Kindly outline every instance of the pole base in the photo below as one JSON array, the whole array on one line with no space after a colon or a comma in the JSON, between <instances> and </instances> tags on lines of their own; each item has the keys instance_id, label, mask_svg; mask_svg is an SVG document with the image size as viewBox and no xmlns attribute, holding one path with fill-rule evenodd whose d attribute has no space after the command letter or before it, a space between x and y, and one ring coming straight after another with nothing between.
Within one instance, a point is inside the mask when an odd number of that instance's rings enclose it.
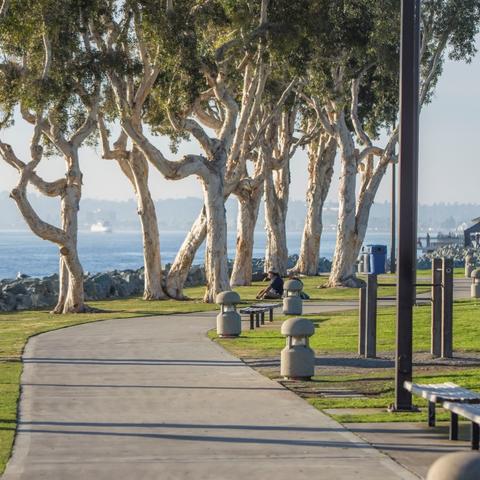
<instances>
[{"instance_id":1,"label":"pole base","mask_svg":"<svg viewBox=\"0 0 480 480\"><path fill-rule=\"evenodd\" d=\"M394 404L391 404L386 410L390 413L416 413L421 412L419 408L413 405L411 407L403 408L396 408Z\"/></svg>"},{"instance_id":2,"label":"pole base","mask_svg":"<svg viewBox=\"0 0 480 480\"><path fill-rule=\"evenodd\" d=\"M295 381L311 381L311 377L309 376L291 377L293 376L284 376L284 380Z\"/></svg>"}]
</instances>

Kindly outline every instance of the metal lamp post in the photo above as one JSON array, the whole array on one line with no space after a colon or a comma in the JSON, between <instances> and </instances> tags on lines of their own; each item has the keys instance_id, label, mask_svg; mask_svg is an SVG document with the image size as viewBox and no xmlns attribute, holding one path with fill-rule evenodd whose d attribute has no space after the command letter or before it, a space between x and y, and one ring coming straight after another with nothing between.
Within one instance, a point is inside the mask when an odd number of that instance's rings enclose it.
<instances>
[{"instance_id":1,"label":"metal lamp post","mask_svg":"<svg viewBox=\"0 0 480 480\"><path fill-rule=\"evenodd\" d=\"M390 255L390 273L396 273L396 164L392 162L391 167L391 173L392 177L391 182L391 232Z\"/></svg>"},{"instance_id":2,"label":"metal lamp post","mask_svg":"<svg viewBox=\"0 0 480 480\"><path fill-rule=\"evenodd\" d=\"M412 410L412 395L404 387L404 381L412 381L412 343L413 305L416 277L416 252L418 185L419 73L420 13L420 0L401 0L401 20L400 110L399 213L398 264L396 339L395 411Z\"/></svg>"}]
</instances>

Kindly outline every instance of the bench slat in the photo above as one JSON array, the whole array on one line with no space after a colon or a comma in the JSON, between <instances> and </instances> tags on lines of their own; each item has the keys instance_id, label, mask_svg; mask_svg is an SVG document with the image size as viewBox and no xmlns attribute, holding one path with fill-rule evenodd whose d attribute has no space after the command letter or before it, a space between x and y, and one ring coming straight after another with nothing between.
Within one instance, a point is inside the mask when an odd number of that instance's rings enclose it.
<instances>
[{"instance_id":1,"label":"bench slat","mask_svg":"<svg viewBox=\"0 0 480 480\"><path fill-rule=\"evenodd\" d=\"M444 400L448 400L464 402L473 401L480 401L480 395L451 382L440 383L436 384L417 384L410 382L405 382L404 387L413 394L421 397L431 402L439 402Z\"/></svg>"},{"instance_id":2,"label":"bench slat","mask_svg":"<svg viewBox=\"0 0 480 480\"><path fill-rule=\"evenodd\" d=\"M452 402L443 402L442 406L443 408L463 417L476 423L480 423L480 404L471 404Z\"/></svg>"}]
</instances>

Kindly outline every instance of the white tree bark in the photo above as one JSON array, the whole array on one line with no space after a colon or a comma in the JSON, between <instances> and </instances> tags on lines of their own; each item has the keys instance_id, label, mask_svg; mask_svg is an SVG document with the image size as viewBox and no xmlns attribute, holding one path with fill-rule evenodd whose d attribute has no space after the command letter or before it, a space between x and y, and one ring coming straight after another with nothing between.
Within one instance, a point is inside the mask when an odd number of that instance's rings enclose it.
<instances>
[{"instance_id":1,"label":"white tree bark","mask_svg":"<svg viewBox=\"0 0 480 480\"><path fill-rule=\"evenodd\" d=\"M203 207L199 215L189 231L177 254L173 263L167 275L166 282L166 289L169 296L176 299L182 299L186 298L183 293L183 289L196 254L201 245L205 241L207 230L207 220L205 207Z\"/></svg>"},{"instance_id":2,"label":"white tree bark","mask_svg":"<svg viewBox=\"0 0 480 480\"><path fill-rule=\"evenodd\" d=\"M357 287L360 283L356 277L355 266L357 255L357 244L358 238L356 224L356 192L357 158L354 143L345 121L343 110L337 123L341 159L341 167L339 189L339 209L337 225L337 236L333 263L328 285L332 287L339 286Z\"/></svg>"},{"instance_id":3,"label":"white tree bark","mask_svg":"<svg viewBox=\"0 0 480 480\"><path fill-rule=\"evenodd\" d=\"M53 242L59 246L60 254L60 288L59 297L53 313L82 313L90 310L84 302L83 277L83 270L78 256L77 243L78 222L77 218L81 193L81 172L78 166L77 150L69 143L68 154L66 158L67 168L66 177L55 182L46 182L34 172L42 157L42 148L39 143L42 130L37 121L31 147L31 159L30 163L24 163L16 157L10 145L0 142L0 152L5 161L18 170L20 177L18 184L11 192L11 197L16 203L22 215L32 232L41 238ZM52 197L61 196L61 228L49 224L41 219L34 210L27 197L27 187L30 182L44 194Z\"/></svg>"},{"instance_id":4,"label":"white tree bark","mask_svg":"<svg viewBox=\"0 0 480 480\"><path fill-rule=\"evenodd\" d=\"M213 175L207 180L203 182L204 195L206 214L206 227L207 231L205 255L205 270L207 281L206 289L204 297L204 302L213 303L217 294L223 291L230 290L230 286L228 274L227 241L227 227L223 185L224 179L223 171L221 175Z\"/></svg>"},{"instance_id":5,"label":"white tree bark","mask_svg":"<svg viewBox=\"0 0 480 480\"><path fill-rule=\"evenodd\" d=\"M103 151L103 158L116 160L120 168L132 185L137 201L137 210L142 230L142 239L144 262L144 291L143 296L144 300L161 300L167 297L163 289L163 276L161 266L160 242L157 216L155 207L148 184L149 172L148 162L142 152L134 145L130 151L127 150L127 137L122 131L114 145L114 149L110 149L109 135L102 116L99 115L98 123ZM141 122L137 115L135 121L137 128L141 128Z\"/></svg>"},{"instance_id":6,"label":"white tree bark","mask_svg":"<svg viewBox=\"0 0 480 480\"><path fill-rule=\"evenodd\" d=\"M273 170L267 166L265 177L265 227L267 239L264 268L266 272L272 270L283 276L287 275L288 257L288 253L286 233L286 219L288 207L289 194L290 174L289 162L287 161L284 166L277 170Z\"/></svg>"},{"instance_id":7,"label":"white tree bark","mask_svg":"<svg viewBox=\"0 0 480 480\"><path fill-rule=\"evenodd\" d=\"M64 194L61 199L61 220L62 228L68 238L68 242L62 244L60 249L61 259L61 269L60 276L64 277L66 272L63 270L67 269L68 287L64 300L62 297L63 306L59 300L54 310L55 313L73 313L86 312L88 309L85 304L84 297L84 289L83 285L84 277L83 269L78 256L78 213L81 196L82 180L82 175L78 167L78 157L74 154L74 158L66 163L72 165L66 176L67 182Z\"/></svg>"},{"instance_id":8,"label":"white tree bark","mask_svg":"<svg viewBox=\"0 0 480 480\"><path fill-rule=\"evenodd\" d=\"M248 178L241 182L235 192L238 202L237 226L236 252L230 281L232 286L246 286L251 285L252 279L252 267L254 240L254 232L258 217L260 203L263 195L264 185L262 180Z\"/></svg>"},{"instance_id":9,"label":"white tree bark","mask_svg":"<svg viewBox=\"0 0 480 480\"><path fill-rule=\"evenodd\" d=\"M137 212L139 216L142 229L142 234L144 261L144 292L143 296L144 300L158 300L166 298L162 285L163 282L162 275L159 232L158 227L158 223L155 206L148 185L148 165L146 160L142 153L134 148L131 154L131 159L129 162L133 177L134 183L134 188L137 199Z\"/></svg>"},{"instance_id":10,"label":"white tree bark","mask_svg":"<svg viewBox=\"0 0 480 480\"><path fill-rule=\"evenodd\" d=\"M311 141L308 146L308 183L306 197L307 210L298 262L291 271L298 273L312 276L318 274L318 268L320 253L320 245L323 228L322 216L324 203L328 193L332 179L334 163L337 150L337 144L334 138L323 133Z\"/></svg>"}]
</instances>

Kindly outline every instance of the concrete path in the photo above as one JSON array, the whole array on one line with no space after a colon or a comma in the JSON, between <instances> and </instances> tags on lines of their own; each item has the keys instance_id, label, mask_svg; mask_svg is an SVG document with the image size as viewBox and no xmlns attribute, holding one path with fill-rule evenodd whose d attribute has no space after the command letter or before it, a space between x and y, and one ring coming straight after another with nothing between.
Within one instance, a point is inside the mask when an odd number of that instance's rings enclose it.
<instances>
[{"instance_id":1,"label":"concrete path","mask_svg":"<svg viewBox=\"0 0 480 480\"><path fill-rule=\"evenodd\" d=\"M13 453L3 480L24 479L38 480L115 479L144 480L259 479L356 479L381 480L418 478L277 383L262 376L206 338L205 332L215 324L212 313L183 316L170 316L106 321L45 333L30 340L25 351L18 431Z\"/></svg>"}]
</instances>

